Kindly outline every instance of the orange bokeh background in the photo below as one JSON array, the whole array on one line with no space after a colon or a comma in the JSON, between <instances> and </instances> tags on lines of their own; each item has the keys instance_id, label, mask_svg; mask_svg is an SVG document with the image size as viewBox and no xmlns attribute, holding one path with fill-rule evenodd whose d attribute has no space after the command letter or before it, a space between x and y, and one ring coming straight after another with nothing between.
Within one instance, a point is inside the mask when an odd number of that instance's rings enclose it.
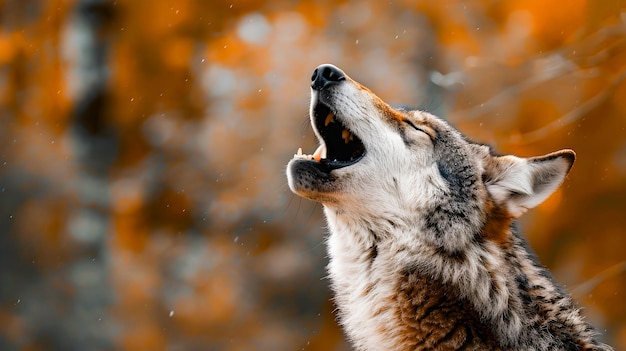
<instances>
[{"instance_id":1,"label":"orange bokeh background","mask_svg":"<svg viewBox=\"0 0 626 351\"><path fill-rule=\"evenodd\" d=\"M500 151L530 157L569 147L577 152L577 162L561 190L521 219L521 227L538 255L582 305L589 320L617 350L626 348L626 184L626 5L624 1L428 1L198 1L112 1L96 0L0 1L0 229L0 350L350 350L333 316L324 266L327 262L321 206L292 195L286 184L285 165L299 146L310 154L317 146L307 119L311 70L321 63L334 63L390 103L418 106L445 117L472 139L493 145Z\"/></svg>"}]
</instances>

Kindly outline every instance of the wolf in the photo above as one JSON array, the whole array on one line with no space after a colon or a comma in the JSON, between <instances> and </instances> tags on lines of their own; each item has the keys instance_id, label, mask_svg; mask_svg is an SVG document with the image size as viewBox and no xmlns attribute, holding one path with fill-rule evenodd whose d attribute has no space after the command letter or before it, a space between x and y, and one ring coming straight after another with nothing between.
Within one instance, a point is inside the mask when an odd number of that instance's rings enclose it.
<instances>
[{"instance_id":1,"label":"wolf","mask_svg":"<svg viewBox=\"0 0 626 351\"><path fill-rule=\"evenodd\" d=\"M561 185L576 159L574 151L567 149L532 158L495 154L490 147L471 141L444 120L424 111L393 108L334 65L326 64L316 68L312 74L310 114L311 125L321 145L309 156L299 149L287 166L288 185L295 194L322 203L330 232L327 244L330 259L328 269L340 323L356 350L613 350L598 340L596 330L585 321L572 299L540 263L515 225L516 219L543 201Z\"/></svg>"}]
</instances>

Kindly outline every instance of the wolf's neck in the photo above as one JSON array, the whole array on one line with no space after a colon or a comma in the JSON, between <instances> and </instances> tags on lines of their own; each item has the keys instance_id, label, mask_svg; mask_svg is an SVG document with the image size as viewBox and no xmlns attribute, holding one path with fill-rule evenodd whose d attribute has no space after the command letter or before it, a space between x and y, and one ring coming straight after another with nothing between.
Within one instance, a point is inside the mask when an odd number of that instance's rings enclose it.
<instances>
[{"instance_id":1,"label":"wolf's neck","mask_svg":"<svg viewBox=\"0 0 626 351\"><path fill-rule=\"evenodd\" d=\"M397 277L403 265L400 255L396 250L391 231L395 227L399 228L402 224L391 221L384 221L373 218L365 220L355 220L346 214L325 208L330 234L327 242L330 259L328 270L339 314L339 318L345 330L354 343L357 350L384 349L392 350L399 349L395 336L380 332L384 329L398 331L403 327L395 315L396 308L392 297L396 295Z\"/></svg>"},{"instance_id":2,"label":"wolf's neck","mask_svg":"<svg viewBox=\"0 0 626 351\"><path fill-rule=\"evenodd\" d=\"M377 306L377 301L392 301L402 278L409 269L419 276L435 280L448 291L454 293L462 301L467 301L481 320L486 322L500 340L514 341L507 346L515 346L515 340L541 338L540 328L530 328L534 325L554 323L567 326L568 332L581 337L587 342L592 342L593 335L569 297L551 278L550 274L540 266L522 238L513 233L510 226L496 228L486 223L482 240L474 240L462 250L450 253L434 245L419 232L419 226L400 218L387 219L367 218L358 218L327 208L325 210L331 234L327 244L330 256L329 272L339 307L343 312L346 326L358 319L352 315L356 309L394 309L394 306ZM359 328L358 323L354 323L353 328ZM373 318L363 315L362 319ZM448 233L452 238L455 233Z\"/></svg>"}]
</instances>

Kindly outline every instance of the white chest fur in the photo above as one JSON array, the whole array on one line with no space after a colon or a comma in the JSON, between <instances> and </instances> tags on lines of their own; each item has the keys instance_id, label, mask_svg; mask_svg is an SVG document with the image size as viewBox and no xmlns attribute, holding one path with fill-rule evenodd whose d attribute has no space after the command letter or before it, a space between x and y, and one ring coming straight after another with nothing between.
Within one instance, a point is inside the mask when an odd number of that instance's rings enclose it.
<instances>
[{"instance_id":1,"label":"white chest fur","mask_svg":"<svg viewBox=\"0 0 626 351\"><path fill-rule=\"evenodd\" d=\"M373 240L377 233L370 233L367 229L351 227L347 222L337 219L335 213L326 210L331 234L328 240L328 246L330 261L328 269L335 295L335 300L340 311L340 320L349 336L358 350L387 350L394 349L398 328L397 310L394 305L394 297L397 293L395 289L401 268L396 256L389 240Z\"/></svg>"}]
</instances>

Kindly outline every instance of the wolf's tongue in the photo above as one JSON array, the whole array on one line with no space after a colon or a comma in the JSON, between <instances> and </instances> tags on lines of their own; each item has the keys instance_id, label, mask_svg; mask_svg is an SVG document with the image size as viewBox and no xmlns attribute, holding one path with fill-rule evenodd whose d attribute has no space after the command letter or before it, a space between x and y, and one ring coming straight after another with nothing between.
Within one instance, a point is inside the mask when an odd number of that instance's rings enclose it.
<instances>
[{"instance_id":1,"label":"wolf's tongue","mask_svg":"<svg viewBox=\"0 0 626 351\"><path fill-rule=\"evenodd\" d=\"M312 156L315 161L320 162L320 161L322 158L326 158L327 154L327 150L325 145L320 145L315 151L313 155Z\"/></svg>"}]
</instances>

